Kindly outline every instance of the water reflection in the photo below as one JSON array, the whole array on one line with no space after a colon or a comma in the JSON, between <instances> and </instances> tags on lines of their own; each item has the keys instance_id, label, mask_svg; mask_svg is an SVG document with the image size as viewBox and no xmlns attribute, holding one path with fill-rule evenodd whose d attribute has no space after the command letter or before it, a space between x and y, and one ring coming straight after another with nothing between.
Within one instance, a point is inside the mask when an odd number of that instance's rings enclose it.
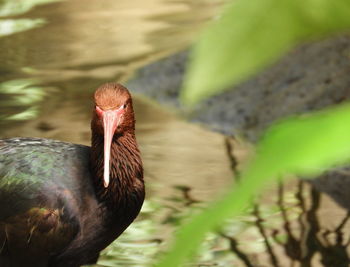
<instances>
[{"instance_id":1,"label":"water reflection","mask_svg":"<svg viewBox=\"0 0 350 267\"><path fill-rule=\"evenodd\" d=\"M5 37L0 44L1 51L7 51L7 53L1 53L2 68L26 74L22 67L31 67L37 73L30 73L32 77L39 78L45 82L59 81L84 77L124 81L130 77L136 69L146 64L171 53L185 48L192 42L205 22L215 15L222 1L211 1L199 0L194 4L190 1L143 0L139 1L117 0L104 0L103 2L95 0L85 0L83 7L80 0L69 0L46 5L40 5L25 15L32 19L42 19L48 21L46 25L26 32Z\"/></svg>"},{"instance_id":2,"label":"water reflection","mask_svg":"<svg viewBox=\"0 0 350 267\"><path fill-rule=\"evenodd\" d=\"M0 4L0 17L19 15L27 12L34 8L35 6L49 3L59 1L61 0L19 0L15 1L7 0L3 0Z\"/></svg>"},{"instance_id":3,"label":"water reflection","mask_svg":"<svg viewBox=\"0 0 350 267\"><path fill-rule=\"evenodd\" d=\"M11 80L4 82L0 84L0 125L6 124L6 121L11 121L27 120L35 118L38 114L38 104L43 100L45 91L43 87L35 85L39 82L33 79L32 79L20 79L16 80Z\"/></svg>"},{"instance_id":4,"label":"water reflection","mask_svg":"<svg viewBox=\"0 0 350 267\"><path fill-rule=\"evenodd\" d=\"M26 31L38 27L43 26L46 22L46 20L39 18L14 18L10 19L8 17L21 15L29 11L35 7L35 6L56 1L58 0L20 0L18 1L4 0L0 2L0 37L13 34L20 32Z\"/></svg>"},{"instance_id":5,"label":"water reflection","mask_svg":"<svg viewBox=\"0 0 350 267\"><path fill-rule=\"evenodd\" d=\"M350 239L348 238L349 230L349 220L350 216L349 212L341 209L328 197L313 189L310 185L305 182L299 181L299 182L289 183L287 192L282 184L278 185L276 189L276 193L277 199L268 205L269 212L261 212L261 210L268 208L263 204L255 205L251 213L251 222L254 224L249 229L250 234L257 236L253 239L259 240L258 236L260 235L260 248L252 248L250 243L245 241L249 238L249 232L237 235L222 233L221 236L227 239L230 243L230 249L237 257L241 262L236 266L348 266L350 260L349 255L349 249ZM251 233L253 229L256 229L257 233ZM261 264L261 262L266 262L266 264Z\"/></svg>"},{"instance_id":6,"label":"water reflection","mask_svg":"<svg viewBox=\"0 0 350 267\"><path fill-rule=\"evenodd\" d=\"M3 36L9 35L23 31L24 31L38 27L42 26L45 22L44 20L40 19L33 19L35 20L27 19L0 19L0 37Z\"/></svg>"}]
</instances>

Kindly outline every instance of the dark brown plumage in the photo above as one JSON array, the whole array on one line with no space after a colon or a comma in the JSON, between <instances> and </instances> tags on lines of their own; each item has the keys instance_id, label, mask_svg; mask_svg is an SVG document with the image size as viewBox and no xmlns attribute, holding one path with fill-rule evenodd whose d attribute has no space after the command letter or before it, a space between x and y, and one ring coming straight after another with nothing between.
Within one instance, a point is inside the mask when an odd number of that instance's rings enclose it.
<instances>
[{"instance_id":1,"label":"dark brown plumage","mask_svg":"<svg viewBox=\"0 0 350 267\"><path fill-rule=\"evenodd\" d=\"M91 148L52 140L29 138L20 138L0 140L0 267L73 267L96 262L100 252L121 234L138 215L144 199L144 188L142 163L135 137L135 122L131 96L126 88L118 84L108 83L97 89L94 96L95 106L91 122L92 138Z\"/></svg>"}]
</instances>

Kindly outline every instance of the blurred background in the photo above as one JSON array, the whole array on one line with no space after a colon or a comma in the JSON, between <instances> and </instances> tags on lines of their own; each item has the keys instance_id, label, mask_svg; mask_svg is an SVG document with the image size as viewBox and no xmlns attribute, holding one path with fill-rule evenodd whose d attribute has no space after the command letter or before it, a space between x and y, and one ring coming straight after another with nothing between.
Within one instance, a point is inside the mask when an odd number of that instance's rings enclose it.
<instances>
[{"instance_id":1,"label":"blurred background","mask_svg":"<svg viewBox=\"0 0 350 267\"><path fill-rule=\"evenodd\" d=\"M286 115L317 109L342 102L350 96L350 37L340 36L299 46L275 64L249 80L222 94L211 98L192 108L185 107L179 101L178 96L189 55L188 51L206 25L217 18L225 3L219 0L148 0L136 1L114 0L0 0L0 137L30 136L48 138L88 145L90 141L91 94L102 82L115 81L125 84L133 94L137 121L137 136L144 160L147 198L142 211L138 218L121 237L103 252L97 266L148 266L164 251L173 238L176 228L235 182L237 174L252 153L252 145L271 122ZM328 173L312 184L294 179L290 182L273 186L246 214L228 222L222 230L207 235L198 255L188 266L349 266L349 228L347 208L350 204L350 196L347 192L347 170L341 169ZM330 183L329 176L335 177Z\"/></svg>"}]
</instances>

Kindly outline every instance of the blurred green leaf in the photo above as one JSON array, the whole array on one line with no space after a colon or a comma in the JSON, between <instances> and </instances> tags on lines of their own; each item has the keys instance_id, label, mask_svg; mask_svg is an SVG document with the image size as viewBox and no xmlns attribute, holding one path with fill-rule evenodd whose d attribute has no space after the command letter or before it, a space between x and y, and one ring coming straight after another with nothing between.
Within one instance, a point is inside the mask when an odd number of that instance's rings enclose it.
<instances>
[{"instance_id":1,"label":"blurred green leaf","mask_svg":"<svg viewBox=\"0 0 350 267\"><path fill-rule=\"evenodd\" d=\"M297 43L314 38L321 37L350 28L350 1L346 0L282 0L235 0L221 17L206 30L194 49L191 62L187 72L182 93L182 99L189 104L193 104L230 86L235 85L273 62Z\"/></svg>"},{"instance_id":2,"label":"blurred green leaf","mask_svg":"<svg viewBox=\"0 0 350 267\"><path fill-rule=\"evenodd\" d=\"M241 182L238 186L217 202L213 203L203 212L193 218L190 222L179 229L176 237L176 241L169 254L167 254L157 266L162 267L182 266L187 257L191 256L199 245L207 232L222 225L223 221L234 215L239 214L249 202L262 188L268 181L289 173L300 175L316 175L333 166L344 163L349 161L350 153L350 105L348 104L329 110L315 113L311 115L289 119L277 124L268 130L266 134L257 147L257 154L247 170L242 173Z\"/></svg>"}]
</instances>

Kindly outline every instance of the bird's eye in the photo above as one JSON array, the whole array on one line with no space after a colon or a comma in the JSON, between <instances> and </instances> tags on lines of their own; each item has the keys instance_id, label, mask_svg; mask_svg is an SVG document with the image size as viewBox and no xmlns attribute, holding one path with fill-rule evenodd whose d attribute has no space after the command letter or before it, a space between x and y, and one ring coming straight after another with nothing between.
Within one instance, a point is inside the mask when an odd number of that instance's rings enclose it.
<instances>
[{"instance_id":1,"label":"bird's eye","mask_svg":"<svg viewBox=\"0 0 350 267\"><path fill-rule=\"evenodd\" d=\"M127 104L123 104L122 107L124 110L127 106Z\"/></svg>"}]
</instances>

